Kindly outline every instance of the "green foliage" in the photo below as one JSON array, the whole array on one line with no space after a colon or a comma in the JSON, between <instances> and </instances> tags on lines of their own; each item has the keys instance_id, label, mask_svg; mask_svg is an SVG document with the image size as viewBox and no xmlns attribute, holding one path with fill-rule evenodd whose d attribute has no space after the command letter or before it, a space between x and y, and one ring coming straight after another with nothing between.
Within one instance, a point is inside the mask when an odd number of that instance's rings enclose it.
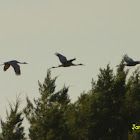
<instances>
[{"instance_id":1,"label":"green foliage","mask_svg":"<svg viewBox=\"0 0 140 140\"><path fill-rule=\"evenodd\" d=\"M7 112L7 115L6 122L5 122L1 120L2 136L1 134L0 140L25 140L26 138L25 139L24 127L21 126L23 121L22 112L18 112L18 107L19 109L20 102L19 98L17 98L16 103L13 108L12 104L9 103L10 107L10 113Z\"/></svg>"},{"instance_id":2,"label":"green foliage","mask_svg":"<svg viewBox=\"0 0 140 140\"><path fill-rule=\"evenodd\" d=\"M56 78L52 79L51 78L51 72L49 71L47 72L47 76L45 79L43 84L42 85L39 81L39 89L41 96L40 98L36 99L34 99L34 103L35 105L30 101L28 97L27 98L27 106L24 110L24 112L30 124L29 135L30 139L37 140L60 140L68 138L68 134L67 123L65 113L69 105L70 100L69 99L67 92L68 92L68 88L65 87L61 90L55 93L55 82Z\"/></svg>"},{"instance_id":3,"label":"green foliage","mask_svg":"<svg viewBox=\"0 0 140 140\"><path fill-rule=\"evenodd\" d=\"M113 75L113 70L111 70L109 65L108 64L106 69L100 69L100 72L98 76L98 80L96 81L92 81L92 89L87 93L82 94L79 98L77 102L71 106L71 110L69 114L72 114L68 116L69 121L70 133L76 139L80 140L82 139L87 140L102 139L113 140L111 139L120 140L128 140L128 137L131 136L132 130L132 125L135 121L135 123L139 122L140 115L140 89L139 91L140 83L138 77L139 77L138 70L136 71L134 75L132 75L128 81L128 83L126 79L128 74L128 70L125 71L124 68L123 61L122 63L118 68L116 75ZM137 137L138 133L134 133L133 136ZM128 134L129 131L129 136Z\"/></svg>"},{"instance_id":4,"label":"green foliage","mask_svg":"<svg viewBox=\"0 0 140 140\"><path fill-rule=\"evenodd\" d=\"M140 140L140 130L132 130L132 125L135 124L140 126L140 83L139 68L135 70L128 78L129 70L125 67L123 59L118 67L115 75L112 70L108 64L106 68L100 70L97 81L92 80L91 84L91 88L87 93L83 92L75 103L71 103L68 94L68 88L64 86L61 90L55 91L56 86L55 83L57 77L52 79L50 70L47 71L47 75L45 79L43 85L38 81L40 94L39 98L32 101L27 96L27 104L24 109L24 113L30 125L29 132L29 138L32 140L96 140ZM3 136L10 138L11 134L14 131L9 131L9 128L17 128L21 126L22 121L21 114L18 115L16 115L19 121L15 121L14 117L8 115L13 121L7 121L7 123L1 122L3 130L2 135L0 139L4 139ZM17 108L15 105L15 109L12 108L11 115L13 111L17 113ZM9 122L12 124L17 124L13 127L9 126Z\"/></svg>"}]
</instances>

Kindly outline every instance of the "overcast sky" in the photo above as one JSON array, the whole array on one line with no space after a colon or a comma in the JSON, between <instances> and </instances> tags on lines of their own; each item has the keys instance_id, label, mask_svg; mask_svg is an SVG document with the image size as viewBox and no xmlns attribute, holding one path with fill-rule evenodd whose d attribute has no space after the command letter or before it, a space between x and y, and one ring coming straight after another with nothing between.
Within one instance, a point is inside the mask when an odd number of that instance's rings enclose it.
<instances>
[{"instance_id":1,"label":"overcast sky","mask_svg":"<svg viewBox=\"0 0 140 140\"><path fill-rule=\"evenodd\" d=\"M135 60L140 60L140 0L115 0L117 1L110 0L11 0L4 1L0 1L0 55L0 63L2 63L11 60L16 60L30 63L27 65L21 65L21 76L16 76L11 66L5 73L2 66L0 72L1 87L0 92L1 96L0 101L0 115L3 119L6 115L6 108L9 108L8 104L8 100L11 102L15 102L17 96L21 93L21 97L22 101L21 108L25 107L26 101L25 103L26 94L31 99L40 97L38 90L38 80L43 84L48 68L59 65L60 63L58 59L53 53L58 52L70 59L77 57L75 63L82 63L86 65L84 66L54 69L52 71L52 77L59 76L56 82L57 90L61 89L64 85L69 86L69 96L72 101L76 101L78 96L85 90L86 91L91 90L91 82L92 78L96 79L99 72L99 68L104 68L109 63L112 68L116 71L116 65L120 63L122 56L126 53ZM136 68L131 68L132 72Z\"/></svg>"}]
</instances>

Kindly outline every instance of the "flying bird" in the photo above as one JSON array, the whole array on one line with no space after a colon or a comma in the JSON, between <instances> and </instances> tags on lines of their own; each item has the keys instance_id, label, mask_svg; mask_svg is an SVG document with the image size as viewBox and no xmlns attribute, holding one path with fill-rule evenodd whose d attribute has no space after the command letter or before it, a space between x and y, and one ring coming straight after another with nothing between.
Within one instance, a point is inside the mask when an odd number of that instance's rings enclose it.
<instances>
[{"instance_id":1,"label":"flying bird","mask_svg":"<svg viewBox=\"0 0 140 140\"><path fill-rule=\"evenodd\" d=\"M124 66L134 66L138 64L140 64L140 61L135 61L126 54L125 56L124 54L124 58L123 58L126 63L125 62ZM117 66L118 66L118 65L117 64Z\"/></svg>"},{"instance_id":2,"label":"flying bird","mask_svg":"<svg viewBox=\"0 0 140 140\"><path fill-rule=\"evenodd\" d=\"M13 67L16 75L20 75L21 74L20 67L18 64L29 64L25 62L19 62L15 60L11 60L13 61L3 62L5 63L0 65L4 65L4 71L6 71L11 65Z\"/></svg>"},{"instance_id":3,"label":"flying bird","mask_svg":"<svg viewBox=\"0 0 140 140\"><path fill-rule=\"evenodd\" d=\"M56 57L57 55L59 59L62 64L63 65L60 65L56 67L52 67L52 68L65 67L75 66L84 65L80 63L81 64L75 64L71 63L75 60L76 60L76 58L68 60L67 59L66 57L58 53L55 53Z\"/></svg>"},{"instance_id":4,"label":"flying bird","mask_svg":"<svg viewBox=\"0 0 140 140\"><path fill-rule=\"evenodd\" d=\"M140 64L140 61L134 61L132 58L128 57L127 53L124 57L124 61L127 63L124 65L129 66L134 66L138 64Z\"/></svg>"}]
</instances>

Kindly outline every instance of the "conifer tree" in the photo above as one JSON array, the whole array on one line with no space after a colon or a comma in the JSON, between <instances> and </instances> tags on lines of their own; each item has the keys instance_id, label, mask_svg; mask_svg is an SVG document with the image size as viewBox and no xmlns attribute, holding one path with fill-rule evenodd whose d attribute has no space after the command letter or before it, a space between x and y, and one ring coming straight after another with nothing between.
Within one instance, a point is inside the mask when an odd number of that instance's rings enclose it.
<instances>
[{"instance_id":1,"label":"conifer tree","mask_svg":"<svg viewBox=\"0 0 140 140\"><path fill-rule=\"evenodd\" d=\"M128 123L129 122L124 119L126 119L126 115L124 111L122 111L124 108L124 104L125 102L127 89L126 88L126 78L128 73L129 72L124 70L123 61L118 70L116 75L113 74L113 71L108 64L106 69L100 69L100 73L99 73L97 81L92 81L92 88L86 95L85 93L80 96L78 100L74 105L73 110L73 112L71 116L69 116L70 120L73 124L70 130L72 134L73 135L78 139L90 140L97 139L112 139L121 140L119 139L127 140L129 136L126 136L126 130L129 131L129 130L126 123ZM74 125L75 127L77 129L74 129ZM123 126L126 125L125 127Z\"/></svg>"},{"instance_id":2,"label":"conifer tree","mask_svg":"<svg viewBox=\"0 0 140 140\"><path fill-rule=\"evenodd\" d=\"M22 116L22 112L19 112L18 110L20 103L20 99L18 98L17 97L16 104L15 103L13 108L13 105L10 103L9 102L10 107L10 112L9 114L7 110L7 115L6 122L4 122L1 118L1 123L2 133L0 139L1 140L24 140L26 139L24 131L24 126L23 128L22 123L24 118Z\"/></svg>"},{"instance_id":3,"label":"conifer tree","mask_svg":"<svg viewBox=\"0 0 140 140\"><path fill-rule=\"evenodd\" d=\"M39 81L39 88L40 96L38 99L34 99L34 103L31 102L27 96L27 106L24 110L24 112L30 124L29 133L29 135L30 139L35 140L59 140L68 139L69 137L68 133L67 122L65 112L70 101L67 93L69 88L63 87L63 89L55 93L55 85L56 77L53 79L51 79L51 74L50 70L48 70L47 75L45 79L43 84L42 85Z\"/></svg>"},{"instance_id":4,"label":"conifer tree","mask_svg":"<svg viewBox=\"0 0 140 140\"><path fill-rule=\"evenodd\" d=\"M92 80L92 85L91 89L87 93L83 92L75 103L71 103L68 94L68 88L64 86L61 90L57 91L55 89L56 87L55 82L57 77L52 79L50 70L47 71L47 75L45 79L43 85L38 81L40 94L39 98L35 99L32 102L27 96L27 105L24 110L24 113L30 125L29 132L29 138L32 140L97 140L140 140L140 130L133 130L131 125L135 124L140 126L140 83L139 68L128 78L128 69L123 66L123 60L117 69L117 73L114 75L113 71L108 64L106 68L100 70L97 81ZM10 103L10 113L7 113L7 121L5 122L1 120L2 129L2 133L0 136L0 140L12 140L25 139L24 127L21 126L23 121L22 112L18 112L19 102L21 101L17 100L14 108Z\"/></svg>"}]
</instances>

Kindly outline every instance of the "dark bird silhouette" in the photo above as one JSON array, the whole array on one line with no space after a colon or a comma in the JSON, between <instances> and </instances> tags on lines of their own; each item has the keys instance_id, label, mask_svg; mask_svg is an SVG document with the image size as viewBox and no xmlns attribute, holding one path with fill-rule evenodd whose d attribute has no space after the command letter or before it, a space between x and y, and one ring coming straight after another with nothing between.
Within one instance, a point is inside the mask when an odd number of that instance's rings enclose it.
<instances>
[{"instance_id":1,"label":"dark bird silhouette","mask_svg":"<svg viewBox=\"0 0 140 140\"><path fill-rule=\"evenodd\" d=\"M65 67L75 66L84 65L80 63L81 64L75 64L71 63L75 60L76 60L76 58L68 60L67 59L66 57L58 53L55 53L56 57L57 55L59 59L62 64L63 65L60 65L56 67L52 67L52 68Z\"/></svg>"},{"instance_id":2,"label":"dark bird silhouette","mask_svg":"<svg viewBox=\"0 0 140 140\"><path fill-rule=\"evenodd\" d=\"M29 64L25 62L19 62L15 60L11 60L13 61L3 62L5 63L0 65L4 65L4 71L6 71L11 65L13 67L16 75L20 75L21 74L20 67L18 64L18 63L21 64Z\"/></svg>"},{"instance_id":3,"label":"dark bird silhouette","mask_svg":"<svg viewBox=\"0 0 140 140\"><path fill-rule=\"evenodd\" d=\"M122 65L127 66L134 66L138 64L140 64L140 61L134 61L132 58L128 57L127 53L126 56L125 54L123 59L126 63ZM118 64L117 66L119 66Z\"/></svg>"},{"instance_id":4,"label":"dark bird silhouette","mask_svg":"<svg viewBox=\"0 0 140 140\"><path fill-rule=\"evenodd\" d=\"M134 61L132 58L128 57L127 53L124 57L124 61L127 63L123 65L128 66L134 66L138 64L140 64L140 61Z\"/></svg>"}]
</instances>

